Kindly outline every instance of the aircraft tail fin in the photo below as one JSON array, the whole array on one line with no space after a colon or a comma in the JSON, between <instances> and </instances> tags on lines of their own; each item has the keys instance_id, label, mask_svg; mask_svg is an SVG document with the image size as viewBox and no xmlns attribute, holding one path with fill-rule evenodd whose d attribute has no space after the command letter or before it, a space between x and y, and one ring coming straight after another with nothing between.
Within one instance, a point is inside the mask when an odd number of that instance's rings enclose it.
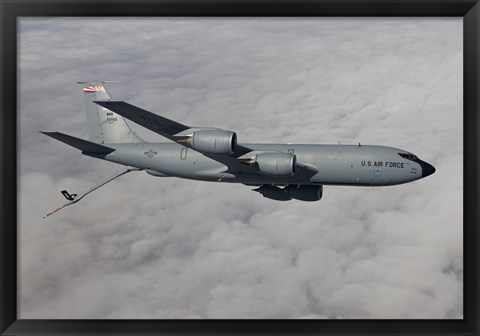
<instances>
[{"instance_id":1,"label":"aircraft tail fin","mask_svg":"<svg viewBox=\"0 0 480 336\"><path fill-rule=\"evenodd\" d=\"M99 144L108 143L135 143L146 142L135 134L126 123L123 117L101 106L97 105L94 101L109 101L111 98L104 85L105 82L77 82L78 84L82 84L85 97L85 101L87 117L89 129L89 141Z\"/></svg>"},{"instance_id":2,"label":"aircraft tail fin","mask_svg":"<svg viewBox=\"0 0 480 336\"><path fill-rule=\"evenodd\" d=\"M40 132L55 139L65 143L86 153L95 154L108 154L116 150L115 149L95 143L74 137L63 133L57 132Z\"/></svg>"}]
</instances>

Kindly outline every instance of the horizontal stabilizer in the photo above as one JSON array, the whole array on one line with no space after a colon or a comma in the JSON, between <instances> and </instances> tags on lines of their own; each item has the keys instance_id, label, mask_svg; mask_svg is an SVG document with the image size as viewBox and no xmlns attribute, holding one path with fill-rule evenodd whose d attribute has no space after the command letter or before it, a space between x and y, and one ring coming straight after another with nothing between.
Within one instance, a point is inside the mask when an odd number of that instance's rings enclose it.
<instances>
[{"instance_id":1,"label":"horizontal stabilizer","mask_svg":"<svg viewBox=\"0 0 480 336\"><path fill-rule=\"evenodd\" d=\"M65 143L82 151L90 153L107 154L112 153L115 149L78 138L65 134L58 132L40 132L55 139Z\"/></svg>"}]
</instances>

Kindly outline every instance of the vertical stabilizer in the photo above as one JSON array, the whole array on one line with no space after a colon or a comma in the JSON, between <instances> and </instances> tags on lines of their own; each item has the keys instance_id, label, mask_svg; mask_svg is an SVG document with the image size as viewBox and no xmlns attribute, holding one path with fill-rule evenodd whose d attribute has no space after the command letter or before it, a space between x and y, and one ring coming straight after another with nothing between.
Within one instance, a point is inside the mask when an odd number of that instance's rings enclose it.
<instances>
[{"instance_id":1,"label":"vertical stabilizer","mask_svg":"<svg viewBox=\"0 0 480 336\"><path fill-rule=\"evenodd\" d=\"M108 102L111 98L104 86L104 82L78 82L78 84L82 84L85 97L86 110L89 129L89 141L101 144L106 143L134 143L145 142L132 131L121 116L101 106L97 105L94 101L104 100Z\"/></svg>"}]
</instances>

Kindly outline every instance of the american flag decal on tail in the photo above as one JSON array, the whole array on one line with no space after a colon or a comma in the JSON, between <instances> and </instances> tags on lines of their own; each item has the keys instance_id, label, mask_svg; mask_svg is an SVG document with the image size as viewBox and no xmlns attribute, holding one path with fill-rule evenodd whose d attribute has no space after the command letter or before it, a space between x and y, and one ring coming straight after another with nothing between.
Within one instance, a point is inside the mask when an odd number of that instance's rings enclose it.
<instances>
[{"instance_id":1,"label":"american flag decal on tail","mask_svg":"<svg viewBox=\"0 0 480 336\"><path fill-rule=\"evenodd\" d=\"M85 92L106 92L104 87L102 86L87 86L83 88L84 93Z\"/></svg>"}]
</instances>

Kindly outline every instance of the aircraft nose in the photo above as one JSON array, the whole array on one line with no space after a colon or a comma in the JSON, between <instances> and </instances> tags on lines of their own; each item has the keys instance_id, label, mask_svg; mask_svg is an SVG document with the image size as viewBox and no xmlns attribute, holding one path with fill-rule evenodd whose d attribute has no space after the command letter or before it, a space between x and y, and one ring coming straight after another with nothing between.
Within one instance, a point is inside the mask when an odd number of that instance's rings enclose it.
<instances>
[{"instance_id":1,"label":"aircraft nose","mask_svg":"<svg viewBox=\"0 0 480 336\"><path fill-rule=\"evenodd\" d=\"M422 172L422 178L425 177L426 177L434 173L436 170L433 166L426 162L422 161L421 160Z\"/></svg>"}]
</instances>

